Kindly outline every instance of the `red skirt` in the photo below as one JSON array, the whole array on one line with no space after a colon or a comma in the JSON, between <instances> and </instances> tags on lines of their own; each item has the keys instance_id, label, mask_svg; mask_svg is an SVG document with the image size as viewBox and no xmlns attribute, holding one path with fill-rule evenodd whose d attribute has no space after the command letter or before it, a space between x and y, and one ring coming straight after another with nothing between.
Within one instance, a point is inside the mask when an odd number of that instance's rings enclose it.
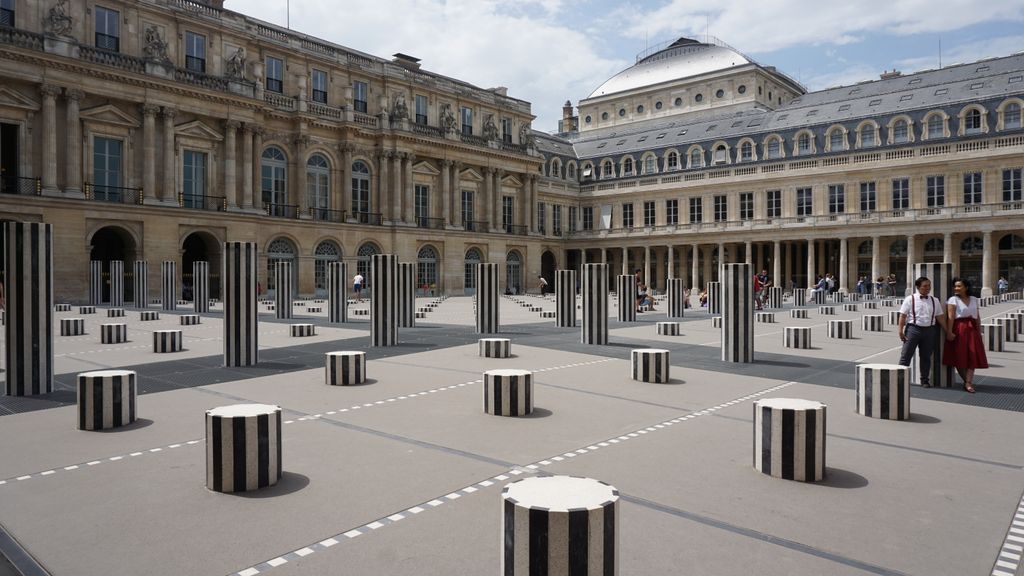
<instances>
[{"instance_id":1,"label":"red skirt","mask_svg":"<svg viewBox=\"0 0 1024 576\"><path fill-rule=\"evenodd\" d=\"M956 337L953 341L945 341L942 363L945 365L963 369L970 369L989 368L983 340L979 331L975 326L973 318L961 318L954 321L953 331Z\"/></svg>"}]
</instances>

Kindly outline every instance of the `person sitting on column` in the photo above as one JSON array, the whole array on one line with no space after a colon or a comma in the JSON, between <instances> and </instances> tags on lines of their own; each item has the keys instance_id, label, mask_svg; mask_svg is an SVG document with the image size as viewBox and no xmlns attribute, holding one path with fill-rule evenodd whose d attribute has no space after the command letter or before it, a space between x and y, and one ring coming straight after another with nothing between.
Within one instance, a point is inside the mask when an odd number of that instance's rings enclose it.
<instances>
[{"instance_id":1,"label":"person sitting on column","mask_svg":"<svg viewBox=\"0 0 1024 576\"><path fill-rule=\"evenodd\" d=\"M809 287L809 289L812 293L821 292L827 292L828 289L827 284L825 277L819 274L817 275L815 284Z\"/></svg>"},{"instance_id":2,"label":"person sitting on column","mask_svg":"<svg viewBox=\"0 0 1024 576\"><path fill-rule=\"evenodd\" d=\"M686 289L683 295L684 309L688 309L691 308L690 298L691 296L691 289Z\"/></svg>"},{"instance_id":3,"label":"person sitting on column","mask_svg":"<svg viewBox=\"0 0 1024 576\"><path fill-rule=\"evenodd\" d=\"M650 296L646 284L641 283L638 288L636 302L637 312L642 312L642 306L647 305L650 310L655 310L653 299Z\"/></svg>"},{"instance_id":4,"label":"person sitting on column","mask_svg":"<svg viewBox=\"0 0 1024 576\"><path fill-rule=\"evenodd\" d=\"M361 274L357 272L353 279L353 290L356 296L357 302L361 302L361 294L363 286L364 278Z\"/></svg>"},{"instance_id":5,"label":"person sitting on column","mask_svg":"<svg viewBox=\"0 0 1024 576\"><path fill-rule=\"evenodd\" d=\"M834 277L832 273L826 273L825 278L827 293L831 294L837 291L836 283Z\"/></svg>"},{"instance_id":6,"label":"person sitting on column","mask_svg":"<svg viewBox=\"0 0 1024 576\"><path fill-rule=\"evenodd\" d=\"M970 295L971 286L968 280L954 277L954 295L949 298L946 304L947 324L955 339L945 341L942 361L943 365L954 367L962 380L964 389L969 393L974 393L973 379L976 369L989 368L980 328L979 299Z\"/></svg>"},{"instance_id":7,"label":"person sitting on column","mask_svg":"<svg viewBox=\"0 0 1024 576\"><path fill-rule=\"evenodd\" d=\"M855 290L857 294L863 295L865 292L865 276L860 276L856 285Z\"/></svg>"},{"instance_id":8,"label":"person sitting on column","mask_svg":"<svg viewBox=\"0 0 1024 576\"><path fill-rule=\"evenodd\" d=\"M899 312L898 334L903 345L898 365L910 366L915 352L920 356L920 382L923 387L930 387L930 366L935 341L934 332L936 324L942 327L948 340L954 338L952 330L948 327L946 310L938 299L930 294L932 285L930 279L922 276L915 280L915 292L905 298Z\"/></svg>"},{"instance_id":9,"label":"person sitting on column","mask_svg":"<svg viewBox=\"0 0 1024 576\"><path fill-rule=\"evenodd\" d=\"M699 303L702 308L708 306L708 292L706 287L702 289L699 295Z\"/></svg>"},{"instance_id":10,"label":"person sitting on column","mask_svg":"<svg viewBox=\"0 0 1024 576\"><path fill-rule=\"evenodd\" d=\"M767 269L762 269L761 273L755 276L755 283L754 287L755 293L755 303L758 310L763 309L768 289L772 286L772 282L767 273Z\"/></svg>"}]
</instances>

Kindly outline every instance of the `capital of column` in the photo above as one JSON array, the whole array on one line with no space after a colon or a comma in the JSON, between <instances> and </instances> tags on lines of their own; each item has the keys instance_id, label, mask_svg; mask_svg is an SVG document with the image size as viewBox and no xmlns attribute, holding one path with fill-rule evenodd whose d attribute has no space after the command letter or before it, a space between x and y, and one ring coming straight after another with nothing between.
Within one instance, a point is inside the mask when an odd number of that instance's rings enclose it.
<instances>
[{"instance_id":1,"label":"capital of column","mask_svg":"<svg viewBox=\"0 0 1024 576\"><path fill-rule=\"evenodd\" d=\"M45 98L55 98L61 93L61 89L59 86L48 84L41 84L39 90L41 95Z\"/></svg>"},{"instance_id":2,"label":"capital of column","mask_svg":"<svg viewBox=\"0 0 1024 576\"><path fill-rule=\"evenodd\" d=\"M156 105L150 104L143 104L138 107L140 111L144 117L154 117L160 112L160 107Z\"/></svg>"},{"instance_id":3,"label":"capital of column","mask_svg":"<svg viewBox=\"0 0 1024 576\"><path fill-rule=\"evenodd\" d=\"M162 117L166 120L173 120L177 114L176 110L170 108L164 107L162 113Z\"/></svg>"},{"instance_id":4,"label":"capital of column","mask_svg":"<svg viewBox=\"0 0 1024 576\"><path fill-rule=\"evenodd\" d=\"M311 140L308 135L303 134L295 137L293 141L293 144L297 151L302 151L306 149L309 145Z\"/></svg>"},{"instance_id":5,"label":"capital of column","mask_svg":"<svg viewBox=\"0 0 1024 576\"><path fill-rule=\"evenodd\" d=\"M236 130L237 131L242 124L240 121L236 120L229 119L224 122L224 126L226 130L233 134Z\"/></svg>"},{"instance_id":6,"label":"capital of column","mask_svg":"<svg viewBox=\"0 0 1024 576\"><path fill-rule=\"evenodd\" d=\"M78 89L74 88L66 88L65 91L65 98L69 101L73 101L77 102L81 100L84 96L84 92Z\"/></svg>"}]
</instances>

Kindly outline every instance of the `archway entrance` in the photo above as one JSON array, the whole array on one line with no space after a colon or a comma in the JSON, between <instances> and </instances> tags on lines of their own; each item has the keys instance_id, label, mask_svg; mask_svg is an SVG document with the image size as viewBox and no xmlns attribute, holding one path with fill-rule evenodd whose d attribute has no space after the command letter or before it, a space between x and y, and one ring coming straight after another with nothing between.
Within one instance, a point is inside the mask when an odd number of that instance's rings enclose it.
<instances>
[{"instance_id":1,"label":"archway entrance","mask_svg":"<svg viewBox=\"0 0 1024 576\"><path fill-rule=\"evenodd\" d=\"M476 294L476 265L482 263L482 253L476 248L471 248L465 253L464 266L464 294L468 296L472 296Z\"/></svg>"},{"instance_id":2,"label":"archway entrance","mask_svg":"<svg viewBox=\"0 0 1024 576\"><path fill-rule=\"evenodd\" d=\"M981 293L982 285L983 251L983 242L982 238L975 236L970 236L961 241L960 251L959 272L960 277L967 279L974 287L973 293L977 295Z\"/></svg>"},{"instance_id":3,"label":"archway entrance","mask_svg":"<svg viewBox=\"0 0 1024 576\"><path fill-rule=\"evenodd\" d=\"M216 238L211 233L199 231L189 234L184 240L182 246L182 291L187 300L191 299L192 286L194 285L193 272L193 263L199 261L205 261L209 263L209 297L214 298L220 298L220 282L221 256L220 245Z\"/></svg>"},{"instance_id":4,"label":"archway entrance","mask_svg":"<svg viewBox=\"0 0 1024 576\"><path fill-rule=\"evenodd\" d=\"M417 257L417 269L416 294L420 296L432 296L438 294L437 277L438 256L435 249L429 245L425 245L419 251Z\"/></svg>"},{"instance_id":5,"label":"archway entrance","mask_svg":"<svg viewBox=\"0 0 1024 576\"><path fill-rule=\"evenodd\" d=\"M122 228L115 226L107 226L97 231L91 239L90 260L97 260L102 262L102 289L101 302L110 302L110 261L117 260L123 261L126 274L124 285L124 296L126 301L134 301L133 284L129 274L137 255L135 242L131 234Z\"/></svg>"},{"instance_id":6,"label":"archway entrance","mask_svg":"<svg viewBox=\"0 0 1024 576\"><path fill-rule=\"evenodd\" d=\"M1009 283L1009 291L1018 291L1024 284L1024 238L1016 234L1006 234L1000 241L998 245L999 249L998 275L1006 279Z\"/></svg>"},{"instance_id":7,"label":"archway entrance","mask_svg":"<svg viewBox=\"0 0 1024 576\"><path fill-rule=\"evenodd\" d=\"M518 251L512 250L507 253L506 260L506 289L513 294L522 294L521 257Z\"/></svg>"},{"instance_id":8,"label":"archway entrance","mask_svg":"<svg viewBox=\"0 0 1024 576\"><path fill-rule=\"evenodd\" d=\"M549 292L553 290L555 273L557 265L555 257L550 251L545 251L542 253L541 264L541 276L547 281L548 285L547 289Z\"/></svg>"},{"instance_id":9,"label":"archway entrance","mask_svg":"<svg viewBox=\"0 0 1024 576\"><path fill-rule=\"evenodd\" d=\"M297 251L294 244L288 239L283 237L279 237L272 241L269 246L267 252L267 263L268 267L267 276L267 289L270 297L275 295L278 282L290 282L292 287L292 295L296 294L298 271ZM292 278L288 279L277 279L275 271L275 261L290 261L292 264Z\"/></svg>"}]
</instances>

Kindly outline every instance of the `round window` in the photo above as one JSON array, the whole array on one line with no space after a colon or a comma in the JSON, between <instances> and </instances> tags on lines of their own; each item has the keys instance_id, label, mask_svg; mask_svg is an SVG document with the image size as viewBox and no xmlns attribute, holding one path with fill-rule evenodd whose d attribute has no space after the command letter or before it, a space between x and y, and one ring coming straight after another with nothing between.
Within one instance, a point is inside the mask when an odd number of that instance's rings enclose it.
<instances>
[{"instance_id":1,"label":"round window","mask_svg":"<svg viewBox=\"0 0 1024 576\"><path fill-rule=\"evenodd\" d=\"M637 113L643 113L644 111L644 107L643 105L639 105L637 108Z\"/></svg>"},{"instance_id":2,"label":"round window","mask_svg":"<svg viewBox=\"0 0 1024 576\"><path fill-rule=\"evenodd\" d=\"M676 98L674 102L674 105L677 106L677 107L682 105L682 99L680 98Z\"/></svg>"},{"instance_id":3,"label":"round window","mask_svg":"<svg viewBox=\"0 0 1024 576\"><path fill-rule=\"evenodd\" d=\"M585 118L585 123L589 124L590 123L592 122L592 117L589 115L588 114Z\"/></svg>"},{"instance_id":4,"label":"round window","mask_svg":"<svg viewBox=\"0 0 1024 576\"><path fill-rule=\"evenodd\" d=\"M746 86L744 85L740 85L737 90L739 94L745 94L746 90Z\"/></svg>"},{"instance_id":5,"label":"round window","mask_svg":"<svg viewBox=\"0 0 1024 576\"><path fill-rule=\"evenodd\" d=\"M603 112L601 116L602 121L603 120L607 120L609 116L607 112Z\"/></svg>"},{"instance_id":6,"label":"round window","mask_svg":"<svg viewBox=\"0 0 1024 576\"><path fill-rule=\"evenodd\" d=\"M620 117L624 117L626 113L625 109L623 108L619 108L621 109L617 112Z\"/></svg>"},{"instance_id":7,"label":"round window","mask_svg":"<svg viewBox=\"0 0 1024 576\"><path fill-rule=\"evenodd\" d=\"M716 92L716 98L720 98L719 99L724 97L724 90L720 89L719 88Z\"/></svg>"},{"instance_id":8,"label":"round window","mask_svg":"<svg viewBox=\"0 0 1024 576\"><path fill-rule=\"evenodd\" d=\"M662 109L663 105L661 101L658 101L657 103L656 101L655 108L658 110Z\"/></svg>"},{"instance_id":9,"label":"round window","mask_svg":"<svg viewBox=\"0 0 1024 576\"><path fill-rule=\"evenodd\" d=\"M695 100L697 102L702 102L703 98L703 95L698 93L697 95L696 93Z\"/></svg>"}]
</instances>

